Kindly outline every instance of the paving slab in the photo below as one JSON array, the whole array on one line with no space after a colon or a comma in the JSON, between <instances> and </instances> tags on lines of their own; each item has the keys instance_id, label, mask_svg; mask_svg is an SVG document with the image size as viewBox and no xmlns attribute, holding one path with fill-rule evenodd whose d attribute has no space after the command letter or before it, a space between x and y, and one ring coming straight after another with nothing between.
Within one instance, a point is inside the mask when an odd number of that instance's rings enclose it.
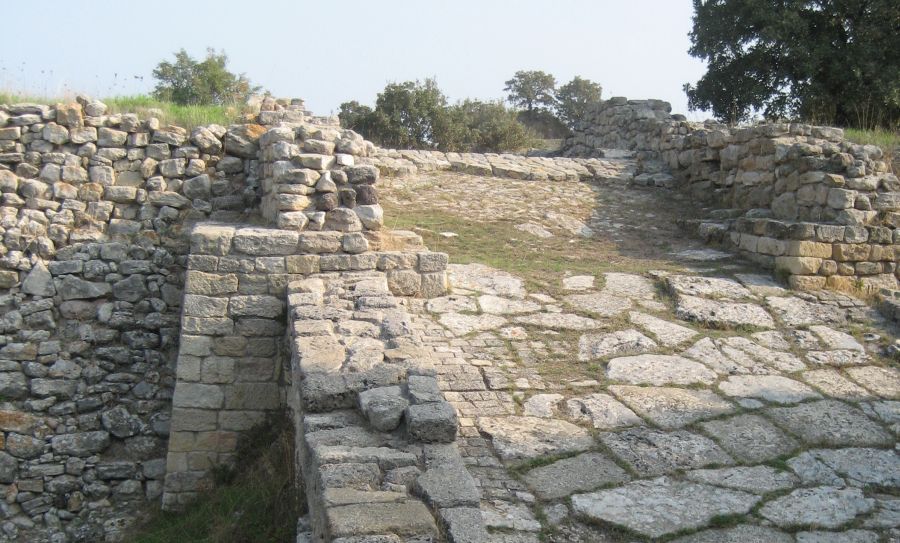
<instances>
[{"instance_id":1,"label":"paving slab","mask_svg":"<svg viewBox=\"0 0 900 543\"><path fill-rule=\"evenodd\" d=\"M651 428L637 427L618 432L601 434L600 439L612 454L627 464L641 477L647 477L667 474L680 470L695 469L715 465L732 465L734 460L709 438L683 430L679 430L667 432Z\"/></svg>"},{"instance_id":2,"label":"paving slab","mask_svg":"<svg viewBox=\"0 0 900 543\"><path fill-rule=\"evenodd\" d=\"M533 301L519 299L507 298L487 294L478 297L478 303L481 309L485 313L503 315L531 313L541 310L541 306Z\"/></svg>"},{"instance_id":3,"label":"paving slab","mask_svg":"<svg viewBox=\"0 0 900 543\"><path fill-rule=\"evenodd\" d=\"M695 322L714 328L732 328L744 326L763 328L774 328L775 324L771 316L760 305L749 303L727 302L686 295L678 295L676 303L676 315L684 320Z\"/></svg>"},{"instance_id":4,"label":"paving slab","mask_svg":"<svg viewBox=\"0 0 900 543\"><path fill-rule=\"evenodd\" d=\"M612 356L641 353L655 350L659 347L656 342L636 330L630 329L608 333L598 334L585 334L579 339L578 356L579 361L589 361Z\"/></svg>"},{"instance_id":5,"label":"paving slab","mask_svg":"<svg viewBox=\"0 0 900 543\"><path fill-rule=\"evenodd\" d=\"M790 327L797 327L827 324L842 324L846 322L846 312L832 305L807 301L795 296L770 296L766 298L766 303L784 324Z\"/></svg>"},{"instance_id":6,"label":"paving slab","mask_svg":"<svg viewBox=\"0 0 900 543\"><path fill-rule=\"evenodd\" d=\"M665 387L646 387L622 385L613 385L608 389L614 396L640 415L645 417L658 426L669 429L678 428L706 418L711 418L734 412L734 406L711 391Z\"/></svg>"},{"instance_id":7,"label":"paving slab","mask_svg":"<svg viewBox=\"0 0 900 543\"><path fill-rule=\"evenodd\" d=\"M852 446L891 445L895 442L887 432L858 409L836 400L821 400L789 407L767 408L764 413L776 423L802 439L810 445Z\"/></svg>"},{"instance_id":8,"label":"paving slab","mask_svg":"<svg viewBox=\"0 0 900 543\"><path fill-rule=\"evenodd\" d=\"M633 305L631 300L628 297L609 294L605 292L598 293L578 294L569 295L564 298L565 302L574 308L603 317L614 317L630 309Z\"/></svg>"},{"instance_id":9,"label":"paving slab","mask_svg":"<svg viewBox=\"0 0 900 543\"><path fill-rule=\"evenodd\" d=\"M633 274L614 272L604 273L604 284L603 291L606 295L625 297L637 300L652 300L656 295L657 291L655 283L647 278Z\"/></svg>"},{"instance_id":10,"label":"paving slab","mask_svg":"<svg viewBox=\"0 0 900 543\"><path fill-rule=\"evenodd\" d=\"M700 363L678 356L645 354L636 356L614 358L607 363L607 378L613 381L623 382L631 384L668 385L713 384L717 379L716 373Z\"/></svg>"},{"instance_id":11,"label":"paving slab","mask_svg":"<svg viewBox=\"0 0 900 543\"><path fill-rule=\"evenodd\" d=\"M868 399L873 399L875 396L869 391L855 383L836 370L832 369L819 369L807 371L802 373L801 377L804 381L818 389L827 396L838 399L853 401L860 401Z\"/></svg>"},{"instance_id":12,"label":"paving slab","mask_svg":"<svg viewBox=\"0 0 900 543\"><path fill-rule=\"evenodd\" d=\"M501 316L483 314L481 315L470 315L452 312L448 312L440 315L438 322L444 326L456 336L463 336L475 332L497 329L507 324L507 320Z\"/></svg>"},{"instance_id":13,"label":"paving slab","mask_svg":"<svg viewBox=\"0 0 900 543\"><path fill-rule=\"evenodd\" d=\"M879 540L878 534L872 531L855 529L839 532L817 531L810 531L798 532L796 535L797 543L877 543Z\"/></svg>"},{"instance_id":14,"label":"paving slab","mask_svg":"<svg viewBox=\"0 0 900 543\"><path fill-rule=\"evenodd\" d=\"M791 404L822 397L808 386L792 379L775 375L740 375L730 377L726 380L719 383L717 388L728 397L749 398L756 398L770 402L781 404Z\"/></svg>"},{"instance_id":15,"label":"paving slab","mask_svg":"<svg viewBox=\"0 0 900 543\"><path fill-rule=\"evenodd\" d=\"M866 366L867 367L849 368L845 371L849 377L864 387L870 390L884 399L900 399L900 370L890 367Z\"/></svg>"},{"instance_id":16,"label":"paving slab","mask_svg":"<svg viewBox=\"0 0 900 543\"><path fill-rule=\"evenodd\" d=\"M563 278L562 283L564 289L567 290L576 290L574 291L587 290L593 288L595 280L595 276L585 275L578 275L574 276Z\"/></svg>"},{"instance_id":17,"label":"paving slab","mask_svg":"<svg viewBox=\"0 0 900 543\"><path fill-rule=\"evenodd\" d=\"M569 417L574 421L587 423L598 429L608 430L626 427L643 425L644 421L630 409L607 394L597 393L582 397L569 399L566 403Z\"/></svg>"},{"instance_id":18,"label":"paving slab","mask_svg":"<svg viewBox=\"0 0 900 543\"><path fill-rule=\"evenodd\" d=\"M744 524L725 529L707 530L675 539L671 543L795 543L791 535L769 527Z\"/></svg>"},{"instance_id":19,"label":"paving slab","mask_svg":"<svg viewBox=\"0 0 900 543\"><path fill-rule=\"evenodd\" d=\"M686 530L706 527L714 517L747 513L760 498L751 494L702 484L678 481L665 477L652 480L632 482L618 488L586 494L578 494L572 497L572 507L576 513L591 519L622 526L648 537L658 537Z\"/></svg>"},{"instance_id":20,"label":"paving slab","mask_svg":"<svg viewBox=\"0 0 900 543\"><path fill-rule=\"evenodd\" d=\"M772 460L791 453L799 447L799 443L780 429L764 418L754 414L743 414L712 421L701 422L699 425L704 432L715 439L723 449L739 460L750 463L757 463Z\"/></svg>"},{"instance_id":21,"label":"paving slab","mask_svg":"<svg viewBox=\"0 0 900 543\"><path fill-rule=\"evenodd\" d=\"M760 515L782 528L788 528L812 526L835 529L850 523L858 516L870 512L874 507L874 500L865 497L860 489L854 488L817 487L797 489L785 496L777 498L763 505L759 511Z\"/></svg>"},{"instance_id":22,"label":"paving slab","mask_svg":"<svg viewBox=\"0 0 900 543\"><path fill-rule=\"evenodd\" d=\"M875 485L883 487L900 487L900 456L895 450L853 447L855 448L811 450L807 452L825 464L837 473L861 485Z\"/></svg>"},{"instance_id":23,"label":"paving slab","mask_svg":"<svg viewBox=\"0 0 900 543\"><path fill-rule=\"evenodd\" d=\"M685 476L688 480L734 489L761 495L773 492L791 489L800 482L798 477L789 471L780 471L768 466L753 466L747 467L739 466L730 468L710 469L703 469L686 472Z\"/></svg>"},{"instance_id":24,"label":"paving slab","mask_svg":"<svg viewBox=\"0 0 900 543\"><path fill-rule=\"evenodd\" d=\"M448 278L452 286L486 294L518 298L522 298L526 295L523 280L508 273L481 264L473 263L464 265L458 264L450 264L447 268Z\"/></svg>"},{"instance_id":25,"label":"paving slab","mask_svg":"<svg viewBox=\"0 0 900 543\"><path fill-rule=\"evenodd\" d=\"M753 293L735 280L725 278L681 275L671 275L666 278L666 282L670 289L678 294L717 298L735 299L752 298Z\"/></svg>"},{"instance_id":26,"label":"paving slab","mask_svg":"<svg viewBox=\"0 0 900 543\"><path fill-rule=\"evenodd\" d=\"M560 499L577 492L591 491L604 486L621 483L629 480L630 476L610 459L599 453L585 453L577 456L560 460L549 465L536 468L526 473L524 479L529 488L540 498L546 500Z\"/></svg>"},{"instance_id":27,"label":"paving slab","mask_svg":"<svg viewBox=\"0 0 900 543\"><path fill-rule=\"evenodd\" d=\"M479 417L476 422L480 430L489 436L498 455L505 461L525 460L547 455L583 451L594 446L594 441L589 432L585 429L562 420L527 417L509 416L511 417Z\"/></svg>"},{"instance_id":28,"label":"paving slab","mask_svg":"<svg viewBox=\"0 0 900 543\"><path fill-rule=\"evenodd\" d=\"M687 327L656 317L643 313L633 311L629 313L629 320L634 324L638 325L653 336L660 344L671 347L675 347L690 340L699 333Z\"/></svg>"},{"instance_id":29,"label":"paving slab","mask_svg":"<svg viewBox=\"0 0 900 543\"><path fill-rule=\"evenodd\" d=\"M596 320L569 313L551 313L546 312L514 317L514 321L518 323L545 328L571 330L581 331L595 329L601 327L601 323Z\"/></svg>"}]
</instances>

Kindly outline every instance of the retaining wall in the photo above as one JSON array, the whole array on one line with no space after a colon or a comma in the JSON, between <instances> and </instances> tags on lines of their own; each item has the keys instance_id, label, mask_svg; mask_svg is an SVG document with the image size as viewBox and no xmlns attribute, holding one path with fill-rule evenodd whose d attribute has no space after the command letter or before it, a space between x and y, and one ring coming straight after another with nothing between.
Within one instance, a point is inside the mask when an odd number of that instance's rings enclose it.
<instances>
[{"instance_id":1,"label":"retaining wall","mask_svg":"<svg viewBox=\"0 0 900 543\"><path fill-rule=\"evenodd\" d=\"M808 289L851 284L872 287L898 288L900 250L900 182L877 146L854 144L845 140L841 129L797 124L767 124L737 129L714 123L691 123L679 115L670 115L670 104L657 100L630 100L615 97L592 108L567 141L565 155L603 156L606 147L634 150L641 162L635 184L673 186L690 193L698 202L720 208L713 215L714 220L702 226L706 234L731 243L738 251L786 275L793 287Z\"/></svg>"}]
</instances>

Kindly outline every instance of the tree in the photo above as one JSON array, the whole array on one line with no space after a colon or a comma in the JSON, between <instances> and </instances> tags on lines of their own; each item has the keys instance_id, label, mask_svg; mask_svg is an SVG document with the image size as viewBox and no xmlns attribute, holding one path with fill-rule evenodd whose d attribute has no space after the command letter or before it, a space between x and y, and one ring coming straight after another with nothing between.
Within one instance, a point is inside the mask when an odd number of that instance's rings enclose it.
<instances>
[{"instance_id":1,"label":"tree","mask_svg":"<svg viewBox=\"0 0 900 543\"><path fill-rule=\"evenodd\" d=\"M711 109L718 119L733 123L745 119L757 109L770 118L785 117L857 127L891 126L900 119L900 32L900 3L894 0L695 0L690 54L708 62L707 72L695 85L685 84L690 109Z\"/></svg>"},{"instance_id":2,"label":"tree","mask_svg":"<svg viewBox=\"0 0 900 543\"><path fill-rule=\"evenodd\" d=\"M369 132L374 120L372 107L360 104L357 100L341 103L338 115L341 124L344 128L348 128L359 133L365 134Z\"/></svg>"},{"instance_id":3,"label":"tree","mask_svg":"<svg viewBox=\"0 0 900 543\"><path fill-rule=\"evenodd\" d=\"M436 82L432 77L422 83L418 81L388 84L382 92L378 94L373 119L373 128L384 146L399 148L436 148L442 131L446 130L446 97L439 89Z\"/></svg>"},{"instance_id":4,"label":"tree","mask_svg":"<svg viewBox=\"0 0 900 543\"><path fill-rule=\"evenodd\" d=\"M558 116L568 127L572 128L577 121L583 119L589 105L600 101L602 89L599 84L576 75L572 80L559 88L556 93L557 104L556 108Z\"/></svg>"},{"instance_id":5,"label":"tree","mask_svg":"<svg viewBox=\"0 0 900 543\"><path fill-rule=\"evenodd\" d=\"M158 100L169 101L184 105L220 105L246 101L250 94L261 89L251 85L250 80L243 74L235 74L227 70L227 55L223 52L216 53L215 49L209 48L203 61L194 60L183 48L175 54L175 62L161 61L153 71L153 77L158 80L153 94Z\"/></svg>"},{"instance_id":6,"label":"tree","mask_svg":"<svg viewBox=\"0 0 900 543\"><path fill-rule=\"evenodd\" d=\"M508 92L508 101L514 105L523 108L530 117L536 110L551 110L555 104L555 90L556 82L553 76L542 71L517 71L512 79L505 82L504 90Z\"/></svg>"}]
</instances>

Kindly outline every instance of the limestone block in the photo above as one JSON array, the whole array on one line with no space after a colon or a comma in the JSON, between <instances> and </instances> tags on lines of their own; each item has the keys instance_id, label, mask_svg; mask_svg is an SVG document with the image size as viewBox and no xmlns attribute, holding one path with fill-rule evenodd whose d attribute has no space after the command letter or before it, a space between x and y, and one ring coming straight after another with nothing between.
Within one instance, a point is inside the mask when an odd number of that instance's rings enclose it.
<instances>
[{"instance_id":1,"label":"limestone block","mask_svg":"<svg viewBox=\"0 0 900 543\"><path fill-rule=\"evenodd\" d=\"M406 420L407 430L411 437L419 441L430 442L449 443L456 440L457 422L456 412L448 402L435 402L437 403L418 404L409 406L406 411Z\"/></svg>"},{"instance_id":2,"label":"limestone block","mask_svg":"<svg viewBox=\"0 0 900 543\"><path fill-rule=\"evenodd\" d=\"M817 273L822 263L822 258L791 256L775 257L775 267L779 270L784 270L792 274L808 275Z\"/></svg>"},{"instance_id":3,"label":"limestone block","mask_svg":"<svg viewBox=\"0 0 900 543\"><path fill-rule=\"evenodd\" d=\"M258 228L241 228L234 233L233 244L234 249L244 254L264 256L285 255L293 254L296 250L299 237L298 233L290 231Z\"/></svg>"},{"instance_id":4,"label":"limestone block","mask_svg":"<svg viewBox=\"0 0 900 543\"><path fill-rule=\"evenodd\" d=\"M863 261L868 259L871 248L870 245L861 243L859 244L848 244L840 243L833 245L833 259L839 262L856 261Z\"/></svg>"},{"instance_id":5,"label":"limestone block","mask_svg":"<svg viewBox=\"0 0 900 543\"><path fill-rule=\"evenodd\" d=\"M185 288L185 293L190 294L196 294L214 296L236 293L238 289L238 277L234 274L215 274L192 270L188 273Z\"/></svg>"},{"instance_id":6,"label":"limestone block","mask_svg":"<svg viewBox=\"0 0 900 543\"><path fill-rule=\"evenodd\" d=\"M826 258L831 258L833 250L831 244L800 240L792 240L787 242L787 255L792 256Z\"/></svg>"}]
</instances>

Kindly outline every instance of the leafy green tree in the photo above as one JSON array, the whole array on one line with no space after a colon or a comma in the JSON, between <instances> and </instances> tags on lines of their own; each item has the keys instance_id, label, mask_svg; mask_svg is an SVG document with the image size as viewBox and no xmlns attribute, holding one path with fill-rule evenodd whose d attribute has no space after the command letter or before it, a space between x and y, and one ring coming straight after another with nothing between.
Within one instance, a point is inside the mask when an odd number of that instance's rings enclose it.
<instances>
[{"instance_id":1,"label":"leafy green tree","mask_svg":"<svg viewBox=\"0 0 900 543\"><path fill-rule=\"evenodd\" d=\"M448 139L445 143L447 150L466 152L513 152L531 146L535 138L534 134L518 120L518 112L507 108L502 101L488 102L473 100L466 100L451 107L450 117L453 121L454 134L462 136L455 140Z\"/></svg>"},{"instance_id":2,"label":"leafy green tree","mask_svg":"<svg viewBox=\"0 0 900 543\"><path fill-rule=\"evenodd\" d=\"M558 117L571 129L576 122L584 117L589 105L601 101L602 85L576 75L571 81L559 87L556 93L557 104L556 108Z\"/></svg>"},{"instance_id":3,"label":"leafy green tree","mask_svg":"<svg viewBox=\"0 0 900 543\"><path fill-rule=\"evenodd\" d=\"M354 100L340 104L340 109L338 114L341 124L344 128L348 128L362 134L368 133L374 120L373 115L374 113L371 107L360 104L358 101Z\"/></svg>"},{"instance_id":4,"label":"leafy green tree","mask_svg":"<svg viewBox=\"0 0 900 543\"><path fill-rule=\"evenodd\" d=\"M160 100L173 102L182 105L221 105L245 101L251 93L258 91L261 87L255 87L244 74L235 74L227 70L227 55L223 52L217 53L214 49L208 48L205 60L198 61L193 58L183 49L175 53L175 62L161 61L153 71L153 76L158 82L153 93L154 97Z\"/></svg>"},{"instance_id":5,"label":"leafy green tree","mask_svg":"<svg viewBox=\"0 0 900 543\"><path fill-rule=\"evenodd\" d=\"M771 118L785 117L859 127L892 126L900 118L900 4L895 0L693 0L694 12L690 54L708 62L707 72L695 85L685 84L691 109L711 109L716 117L731 123L744 120L756 110Z\"/></svg>"},{"instance_id":6,"label":"leafy green tree","mask_svg":"<svg viewBox=\"0 0 900 543\"><path fill-rule=\"evenodd\" d=\"M442 134L447 128L446 110L447 100L434 79L430 78L423 82L415 81L388 84L378 96L372 122L372 130L383 145L398 148L436 148Z\"/></svg>"},{"instance_id":7,"label":"leafy green tree","mask_svg":"<svg viewBox=\"0 0 900 543\"><path fill-rule=\"evenodd\" d=\"M551 110L555 105L555 92L556 82L554 76L541 71L526 71L522 70L515 73L512 79L505 82L504 90L508 92L508 101L518 107L523 108L529 116L539 110Z\"/></svg>"}]
</instances>

